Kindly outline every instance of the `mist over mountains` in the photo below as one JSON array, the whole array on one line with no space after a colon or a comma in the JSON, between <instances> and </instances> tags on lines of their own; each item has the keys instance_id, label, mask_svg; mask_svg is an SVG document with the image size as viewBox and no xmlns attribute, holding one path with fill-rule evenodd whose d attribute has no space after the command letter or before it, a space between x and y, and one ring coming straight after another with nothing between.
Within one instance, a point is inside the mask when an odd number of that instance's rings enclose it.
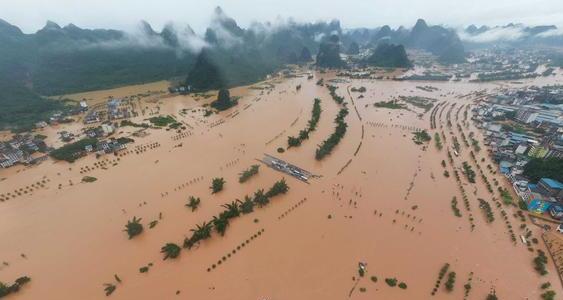
<instances>
[{"instance_id":1,"label":"mist over mountains","mask_svg":"<svg viewBox=\"0 0 563 300\"><path fill-rule=\"evenodd\" d=\"M439 61L446 64L453 63L460 63L465 61L465 54L464 45L454 30L437 25L429 26L425 20L419 19L411 30L404 27L393 29L386 25L375 29L353 29L348 32L349 38L371 46L375 46L380 43L389 43L403 45L408 48L415 49L423 49L437 56Z\"/></svg>"},{"instance_id":2,"label":"mist over mountains","mask_svg":"<svg viewBox=\"0 0 563 300\"><path fill-rule=\"evenodd\" d=\"M506 25L490 27L485 25L481 26L471 25L461 30L458 30L458 34L467 48L498 46L527 47L550 46L555 46L559 47L563 46L563 30L554 25L546 25L529 27L523 24L515 24L511 23Z\"/></svg>"},{"instance_id":3,"label":"mist over mountains","mask_svg":"<svg viewBox=\"0 0 563 300\"><path fill-rule=\"evenodd\" d=\"M197 91L253 83L288 64L302 64L317 58L316 64L321 67L346 67L340 57L341 53L355 54L367 50L373 52L379 47L377 55L372 57L368 64L392 67L412 65L405 55L404 49L422 49L435 55L442 64L465 62L465 47L489 43L500 40L516 43L531 43L539 40L546 44L562 44L560 30L552 26L530 28L517 25L495 28L471 26L461 31L437 25L429 25L420 18L412 28L401 27L394 29L390 27L343 29L339 21L300 23L289 20L272 23L255 23L246 28L242 28L218 6L213 13L212 19L204 34L198 35L189 27L169 23L159 32L155 31L148 22L141 21L136 31L129 32L107 29L84 29L71 24L62 27L54 22L49 22L34 34L25 34L16 26L0 20L0 80L1 84L0 103L6 108L0 114L0 126L20 121L30 107L38 108L38 116L57 106L43 101L42 96L58 95L174 78L193 86ZM380 47L385 44L393 47ZM397 57L385 57L392 54Z\"/></svg>"},{"instance_id":4,"label":"mist over mountains","mask_svg":"<svg viewBox=\"0 0 563 300\"><path fill-rule=\"evenodd\" d=\"M271 23L256 23L245 29L240 27L218 7L204 36L199 36L189 27L181 28L171 23L165 26L161 32L157 32L146 22L141 22L136 32L100 29L83 29L71 24L62 27L51 21L34 34L24 34L19 28L4 21L0 21L0 67L3 71L0 75L4 80L21 83L41 95L52 95L111 87L131 83L137 83L188 75L202 49L206 49L208 58L221 68L226 85L247 83L260 78L284 64L304 62L303 54L315 55L323 43L330 41L331 37L337 36L342 49L347 49L353 43L366 47L375 47L378 43L387 42L404 45L408 48L421 48L436 54L446 63L463 61L464 53L463 46L454 31L440 26L429 26L421 19L411 30L401 27L393 31L388 25L375 29L362 29L342 30L339 21L308 23L287 22L275 24Z\"/></svg>"}]
</instances>

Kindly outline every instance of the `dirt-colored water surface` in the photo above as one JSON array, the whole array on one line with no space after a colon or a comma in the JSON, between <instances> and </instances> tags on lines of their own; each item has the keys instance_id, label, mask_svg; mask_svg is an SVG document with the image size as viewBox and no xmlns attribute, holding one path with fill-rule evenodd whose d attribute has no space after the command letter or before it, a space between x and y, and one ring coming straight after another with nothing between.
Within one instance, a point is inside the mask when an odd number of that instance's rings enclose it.
<instances>
[{"instance_id":1,"label":"dirt-colored water surface","mask_svg":"<svg viewBox=\"0 0 563 300\"><path fill-rule=\"evenodd\" d=\"M0 203L0 261L8 263L0 267L0 281L9 282L24 274L33 280L10 299L105 299L104 283L116 284L116 289L109 299L376 299L464 299L466 283L472 284L467 299L484 299L493 289L500 299L539 299L541 283L549 281L559 296L563 291L552 262L547 263L548 276L541 276L532 268L535 255L520 240L520 218L514 216L515 207L494 205L499 195L489 193L480 177L471 185L461 173L461 184L467 193L471 211L467 211L453 172L467 160L476 172L480 164L491 182L494 177L504 186L505 178L487 170L486 165L492 163L485 148L476 153L477 163L470 158L471 148L461 143L461 131L482 141L482 135L470 119L462 115L466 107L471 108L478 96L475 92L500 88L500 83L482 84L356 80L337 83L337 94L344 97L350 112L345 120L349 127L343 139L323 161L315 161L315 148L334 131L334 119L340 107L330 96L326 87L314 84L322 75L326 82L335 75L328 73L269 82L274 88L236 88L231 93L242 96L237 107L205 118L201 110L179 113L183 108L196 108L213 99L196 100L190 96L168 97L157 102L160 114L171 114L186 125L190 133L179 139L175 131L154 130L128 147L127 155L83 158L72 164L48 161L37 167L0 170L0 194L11 193L15 197ZM192 228L222 211L221 205L268 186L284 177L291 188L287 194L278 196L267 206L232 221L224 237L214 232L211 238L189 250L183 250L179 258L164 261L159 249L167 242L181 244ZM305 183L262 165L258 175L243 184L238 183L238 174L262 158L264 153L272 154L320 176ZM401 95L430 97L442 104L435 115L437 129L431 129L432 112L408 105L408 109L376 108L373 103ZM322 112L318 127L302 145L280 154L275 149L287 146L287 138L305 128L310 117L314 98L321 98ZM420 145L414 144L412 131L425 128L431 134L444 132L446 139L442 151L435 148L434 141ZM443 278L435 294L431 295L441 268L446 262L457 275L453 291L446 291ZM142 218L145 231L129 241L123 228L134 216ZM489 201L496 220L488 224L477 198ZM223 177L226 181L224 190L212 196L209 186L213 177ZM458 136L462 152L449 163L447 151L452 148L452 136ZM194 212L184 206L191 195L201 197L201 206ZM500 210L508 212L508 220L518 239L513 243ZM526 222L540 242L531 248L546 250L540 239L540 229ZM408 285L406 289L386 285L385 278L394 278ZM561 82L560 77L524 82L529 85ZM455 195L462 217L455 217L450 202ZM358 275L358 262L368 265L364 278ZM84 175L97 177L94 183L80 183ZM350 92L351 87L367 87L366 93ZM135 128L119 128L120 136L133 132ZM415 87L433 85L437 90L425 91ZM26 189L30 185L43 181L43 187ZM147 273L140 273L139 268L152 264ZM446 126L449 108L453 127ZM148 223L158 219L158 224L150 230ZM447 169L452 176L444 178L443 171ZM92 93L83 97L97 99ZM257 238L249 238L264 229Z\"/></svg>"}]
</instances>

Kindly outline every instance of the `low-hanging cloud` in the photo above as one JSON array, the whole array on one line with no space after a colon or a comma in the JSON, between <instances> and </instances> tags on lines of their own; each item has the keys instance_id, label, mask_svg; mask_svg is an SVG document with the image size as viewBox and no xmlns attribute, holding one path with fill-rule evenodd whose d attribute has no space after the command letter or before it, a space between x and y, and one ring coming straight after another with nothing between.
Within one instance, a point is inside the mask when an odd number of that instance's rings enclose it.
<instances>
[{"instance_id":1,"label":"low-hanging cloud","mask_svg":"<svg viewBox=\"0 0 563 300\"><path fill-rule=\"evenodd\" d=\"M87 48L118 49L125 48L152 49L163 49L176 50L178 56L182 56L185 52L194 53L198 53L205 47L209 46L202 38L198 36L187 26L182 29L177 28L181 25L170 23L166 26L176 38L177 45L169 45L160 34L147 29L146 25L142 23L142 26L139 26L133 30L124 33L124 34L121 38L97 42L85 43L81 43L80 47Z\"/></svg>"},{"instance_id":2,"label":"low-hanging cloud","mask_svg":"<svg viewBox=\"0 0 563 300\"><path fill-rule=\"evenodd\" d=\"M508 27L495 27L481 33L474 35L469 34L462 30L458 31L458 34L463 41L468 42L480 43L499 42L506 42L519 40L527 35L523 27L519 26L510 26Z\"/></svg>"},{"instance_id":3,"label":"low-hanging cloud","mask_svg":"<svg viewBox=\"0 0 563 300\"><path fill-rule=\"evenodd\" d=\"M213 16L210 24L208 28L212 30L221 46L227 48L231 48L242 44L243 40L241 36L237 35L236 30L241 30L236 23L236 21L225 14L223 12L219 7L217 7Z\"/></svg>"},{"instance_id":4,"label":"low-hanging cloud","mask_svg":"<svg viewBox=\"0 0 563 300\"><path fill-rule=\"evenodd\" d=\"M548 38L547 37L563 36L563 28L557 28L542 32L537 35L540 37Z\"/></svg>"},{"instance_id":5,"label":"low-hanging cloud","mask_svg":"<svg viewBox=\"0 0 563 300\"><path fill-rule=\"evenodd\" d=\"M203 39L197 35L195 33L188 25L184 29L178 32L177 33L178 42L181 49L186 50L193 53L198 53L204 48L210 45Z\"/></svg>"},{"instance_id":6,"label":"low-hanging cloud","mask_svg":"<svg viewBox=\"0 0 563 300\"><path fill-rule=\"evenodd\" d=\"M318 43L322 41L325 38L326 34L324 33L319 33L314 36L314 41Z\"/></svg>"}]
</instances>

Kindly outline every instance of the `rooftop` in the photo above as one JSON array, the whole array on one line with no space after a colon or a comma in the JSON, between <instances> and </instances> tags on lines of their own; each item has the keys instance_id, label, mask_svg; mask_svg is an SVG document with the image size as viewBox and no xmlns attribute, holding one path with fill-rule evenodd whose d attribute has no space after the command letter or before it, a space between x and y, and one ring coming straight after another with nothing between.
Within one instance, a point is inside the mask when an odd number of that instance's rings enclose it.
<instances>
[{"instance_id":1,"label":"rooftop","mask_svg":"<svg viewBox=\"0 0 563 300\"><path fill-rule=\"evenodd\" d=\"M539 180L543 182L551 188L558 189L563 189L563 184L556 180L548 178L542 178Z\"/></svg>"}]
</instances>

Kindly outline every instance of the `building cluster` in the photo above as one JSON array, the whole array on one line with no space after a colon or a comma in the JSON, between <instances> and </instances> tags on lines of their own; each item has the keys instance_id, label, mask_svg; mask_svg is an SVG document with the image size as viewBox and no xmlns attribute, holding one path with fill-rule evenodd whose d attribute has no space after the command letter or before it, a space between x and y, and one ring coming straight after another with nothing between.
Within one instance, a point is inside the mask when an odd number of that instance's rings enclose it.
<instances>
[{"instance_id":1,"label":"building cluster","mask_svg":"<svg viewBox=\"0 0 563 300\"><path fill-rule=\"evenodd\" d=\"M87 152L94 152L98 156L106 154L113 153L123 150L127 148L127 143L129 143L129 140L123 140L111 138L107 140L100 141L95 145L87 145L84 150Z\"/></svg>"},{"instance_id":2,"label":"building cluster","mask_svg":"<svg viewBox=\"0 0 563 300\"><path fill-rule=\"evenodd\" d=\"M98 123L104 121L112 121L134 117L134 113L131 109L127 100L126 99L112 98L106 101L105 106L98 107L89 110L84 118L84 124L91 124Z\"/></svg>"},{"instance_id":3,"label":"building cluster","mask_svg":"<svg viewBox=\"0 0 563 300\"><path fill-rule=\"evenodd\" d=\"M527 78L533 78L541 76L549 76L554 74L555 69L550 67L546 67L549 63L549 56L541 51L526 49L506 49L497 48L493 49L484 49L473 52L468 59L469 63L463 65L461 73L465 75L460 77L468 77L472 81L510 80L515 80Z\"/></svg>"},{"instance_id":4,"label":"building cluster","mask_svg":"<svg viewBox=\"0 0 563 300\"><path fill-rule=\"evenodd\" d=\"M0 168L7 168L19 163L24 164L36 164L46 159L48 148L43 139L39 137L28 134L26 135L15 135L11 140L4 142L0 142Z\"/></svg>"},{"instance_id":5,"label":"building cluster","mask_svg":"<svg viewBox=\"0 0 563 300\"><path fill-rule=\"evenodd\" d=\"M472 51L469 55L466 63L457 64L453 64L446 66L440 66L436 63L436 58L421 51L409 51L409 57L413 59L417 65L423 67L410 70L398 79L449 81L460 81L479 82L499 80L517 80L529 78L543 77L547 77L555 74L556 69L548 66L550 62L550 56L546 53L540 51L528 49L507 49L495 48L493 49L481 49Z\"/></svg>"},{"instance_id":6,"label":"building cluster","mask_svg":"<svg viewBox=\"0 0 563 300\"><path fill-rule=\"evenodd\" d=\"M89 128L84 131L85 135L90 138L102 138L110 135L114 133L115 129L113 125L104 123L97 127L95 127Z\"/></svg>"},{"instance_id":7,"label":"building cluster","mask_svg":"<svg viewBox=\"0 0 563 300\"><path fill-rule=\"evenodd\" d=\"M169 93L174 94L178 93L176 94L186 95L192 91L192 89L191 85L186 85L188 86L182 86L172 87L172 86L168 88Z\"/></svg>"},{"instance_id":8,"label":"building cluster","mask_svg":"<svg viewBox=\"0 0 563 300\"><path fill-rule=\"evenodd\" d=\"M79 105L71 106L67 106L61 111L56 111L51 114L48 120L42 121L35 123L35 128L44 128L50 125L55 126L59 124L69 123L74 122L73 116L86 112L88 110L88 106L85 101L80 101Z\"/></svg>"},{"instance_id":9,"label":"building cluster","mask_svg":"<svg viewBox=\"0 0 563 300\"><path fill-rule=\"evenodd\" d=\"M474 110L474 118L485 134L485 143L489 148L494 159L499 165L500 172L511 181L516 192L527 206L528 210L540 213L550 212L554 218L563 218L563 184L552 178L542 178L535 184L523 175L526 164L533 159L563 159L563 104L558 104L563 102L563 86L548 86L543 88L533 87L516 90L504 90L494 95L489 95L488 101L480 103Z\"/></svg>"},{"instance_id":10,"label":"building cluster","mask_svg":"<svg viewBox=\"0 0 563 300\"><path fill-rule=\"evenodd\" d=\"M112 99L108 100L106 105L107 109L107 116L109 121L127 118L129 118L132 116L130 111L126 103L121 100L122 99Z\"/></svg>"}]
</instances>

